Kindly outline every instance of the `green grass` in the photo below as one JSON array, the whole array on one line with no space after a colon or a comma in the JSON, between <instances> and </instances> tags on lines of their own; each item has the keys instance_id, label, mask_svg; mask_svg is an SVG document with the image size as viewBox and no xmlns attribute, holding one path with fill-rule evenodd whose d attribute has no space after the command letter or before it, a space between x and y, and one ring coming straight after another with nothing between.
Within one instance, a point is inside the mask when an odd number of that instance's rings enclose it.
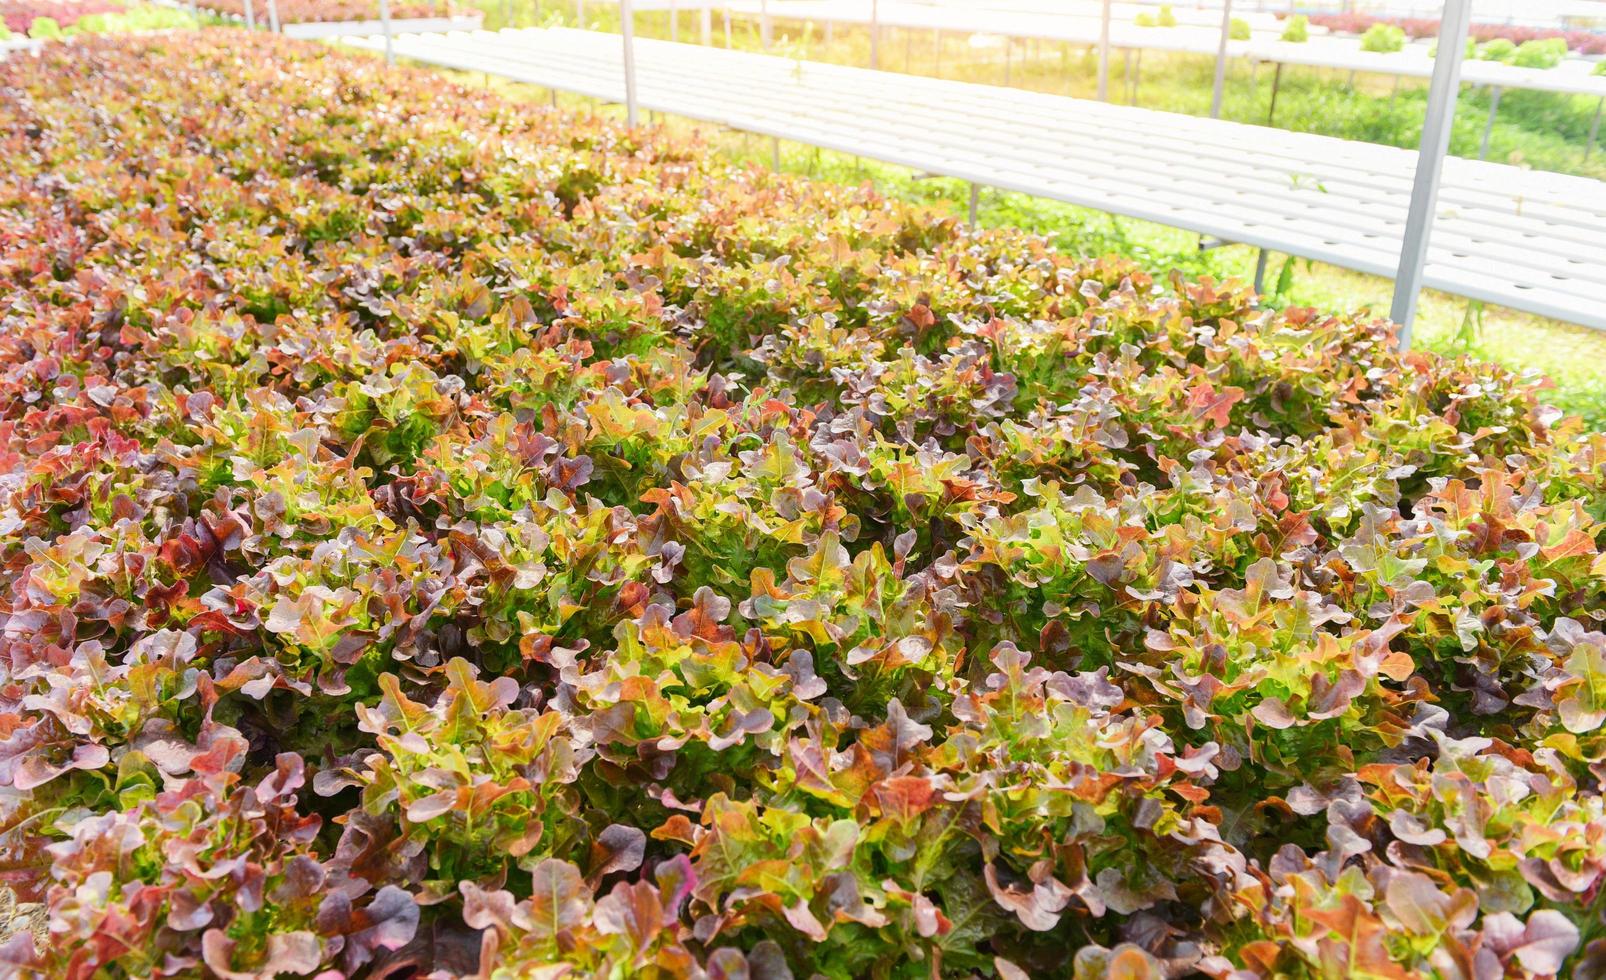
<instances>
[{"instance_id":1,"label":"green grass","mask_svg":"<svg viewBox=\"0 0 1606 980\"><path fill-rule=\"evenodd\" d=\"M1551 401L1606 428L1606 334L1429 290L1420 297L1415 344L1442 352L1467 352L1517 368L1541 371L1556 384ZM1258 252L1239 244L1200 251L1196 234L1023 195L987 190L981 196L977 221L986 226L1015 226L1044 234L1070 254L1127 254L1155 271L1177 268L1189 274L1252 280ZM1362 74L1351 84L1346 74L1289 68L1284 71L1276 108L1276 124L1286 128L1393 145L1414 146L1422 123L1426 88ZM1508 92L1491 139L1491 159L1606 178L1606 154L1596 152L1585 167L1582 148L1595 105L1546 93ZM1393 288L1390 280L1271 253L1265 285L1274 304L1387 313ZM804 146L782 144L782 168L836 181L870 181L885 194L948 208L960 216L968 209L969 185ZM1003 48L975 50L958 37L948 37L939 49L929 33L887 31L879 48L883 68L1003 84ZM1140 62L1135 101L1145 107L1202 115L1208 112L1213 71L1209 59L1151 54ZM1097 61L1084 50L1017 42L1007 71L1011 85L1084 97L1096 95ZM868 32L836 29L827 44L823 30L776 24L772 52L862 66L868 62ZM1238 63L1229 74L1223 116L1263 124L1270 108L1271 68L1255 72ZM1467 91L1461 99L1451 151L1476 156L1487 114L1487 93ZM770 141L672 121L677 128L698 129L717 152L768 167L771 161ZM761 48L756 20L732 18L734 47ZM573 0L541 3L543 23L573 23ZM667 13L637 15L640 36L668 37ZM587 27L618 29L613 7L589 4ZM1119 57L1111 67L1110 94L1115 101L1131 101ZM695 42L700 32L696 13L682 13L680 39ZM514 24L532 24L535 4L527 0L512 5ZM546 99L544 91L497 82L517 96ZM501 4L486 3L487 27L501 26ZM716 11L712 26L715 45L724 45L724 23ZM562 105L587 105L586 100L561 95Z\"/></svg>"}]
</instances>

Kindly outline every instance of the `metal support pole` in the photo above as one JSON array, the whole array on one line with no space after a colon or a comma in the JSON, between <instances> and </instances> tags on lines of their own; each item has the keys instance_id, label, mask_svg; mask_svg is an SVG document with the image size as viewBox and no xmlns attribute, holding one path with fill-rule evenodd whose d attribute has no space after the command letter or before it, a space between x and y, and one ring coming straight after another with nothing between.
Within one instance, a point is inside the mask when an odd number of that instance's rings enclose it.
<instances>
[{"instance_id":1,"label":"metal support pole","mask_svg":"<svg viewBox=\"0 0 1606 980\"><path fill-rule=\"evenodd\" d=\"M385 42L385 59L387 66L394 65L395 61L393 42L393 35L388 0L379 0L379 8Z\"/></svg>"},{"instance_id":2,"label":"metal support pole","mask_svg":"<svg viewBox=\"0 0 1606 980\"><path fill-rule=\"evenodd\" d=\"M870 46L869 63L870 69L879 69L879 47L880 29L878 13L878 0L872 0L871 7L871 15L869 29L869 40Z\"/></svg>"},{"instance_id":3,"label":"metal support pole","mask_svg":"<svg viewBox=\"0 0 1606 980\"><path fill-rule=\"evenodd\" d=\"M280 24L277 9L277 4L276 0L268 0L269 26L272 33L280 33Z\"/></svg>"},{"instance_id":4,"label":"metal support pole","mask_svg":"<svg viewBox=\"0 0 1606 980\"><path fill-rule=\"evenodd\" d=\"M1492 89L1490 110L1480 147L1479 160L1486 160L1502 94L1502 88L1495 85Z\"/></svg>"},{"instance_id":5,"label":"metal support pole","mask_svg":"<svg viewBox=\"0 0 1606 980\"><path fill-rule=\"evenodd\" d=\"M712 13L710 5L706 4L700 10L700 37L702 46L712 46Z\"/></svg>"},{"instance_id":6,"label":"metal support pole","mask_svg":"<svg viewBox=\"0 0 1606 980\"><path fill-rule=\"evenodd\" d=\"M1586 146L1584 158L1584 163L1587 164L1598 137L1602 115L1602 110L1606 108L1606 96L1603 96L1597 106L1597 111L1594 116Z\"/></svg>"},{"instance_id":7,"label":"metal support pole","mask_svg":"<svg viewBox=\"0 0 1606 980\"><path fill-rule=\"evenodd\" d=\"M761 0L760 7L761 18L760 22L762 46L764 50L769 50L772 42L772 22L770 17L768 0Z\"/></svg>"},{"instance_id":8,"label":"metal support pole","mask_svg":"<svg viewBox=\"0 0 1606 980\"><path fill-rule=\"evenodd\" d=\"M585 0L576 0L575 5L575 13L576 27L582 29L585 27Z\"/></svg>"},{"instance_id":9,"label":"metal support pole","mask_svg":"<svg viewBox=\"0 0 1606 980\"><path fill-rule=\"evenodd\" d=\"M777 172L781 172L781 166L780 143L778 137L772 137L772 169Z\"/></svg>"},{"instance_id":10,"label":"metal support pole","mask_svg":"<svg viewBox=\"0 0 1606 980\"><path fill-rule=\"evenodd\" d=\"M626 98L627 124L632 128L636 127L638 120L638 112L633 42L633 0L620 0L621 27L623 50L623 66Z\"/></svg>"},{"instance_id":11,"label":"metal support pole","mask_svg":"<svg viewBox=\"0 0 1606 980\"><path fill-rule=\"evenodd\" d=\"M197 22L197 26L199 26L200 16L198 6L196 0L189 0L189 11L191 15Z\"/></svg>"},{"instance_id":12,"label":"metal support pole","mask_svg":"<svg viewBox=\"0 0 1606 980\"><path fill-rule=\"evenodd\" d=\"M1005 60L1004 87L1010 87L1012 74L1012 57L1013 39L1007 36L1004 38L1006 51Z\"/></svg>"},{"instance_id":13,"label":"metal support pole","mask_svg":"<svg viewBox=\"0 0 1606 980\"><path fill-rule=\"evenodd\" d=\"M1268 127L1274 124L1275 113L1280 85L1280 81L1284 66L1282 62L1277 62L1275 69L1267 121Z\"/></svg>"},{"instance_id":14,"label":"metal support pole","mask_svg":"<svg viewBox=\"0 0 1606 980\"><path fill-rule=\"evenodd\" d=\"M1253 287L1257 296L1264 293L1264 281L1268 260L1268 254L1266 248L1260 248L1258 255L1255 270Z\"/></svg>"},{"instance_id":15,"label":"metal support pole","mask_svg":"<svg viewBox=\"0 0 1606 980\"><path fill-rule=\"evenodd\" d=\"M1400 326L1399 341L1402 349L1409 349L1413 321L1427 257L1444 158L1450 140L1471 13L1471 0L1446 0L1440 27L1438 51L1429 91L1427 113L1422 135L1411 199L1396 278L1391 317Z\"/></svg>"},{"instance_id":16,"label":"metal support pole","mask_svg":"<svg viewBox=\"0 0 1606 980\"><path fill-rule=\"evenodd\" d=\"M726 0L722 8L723 20L723 30L725 43L725 47L729 49L733 48L731 18L728 0Z\"/></svg>"},{"instance_id":17,"label":"metal support pole","mask_svg":"<svg viewBox=\"0 0 1606 980\"><path fill-rule=\"evenodd\" d=\"M1110 46L1111 0L1103 0L1098 54L1098 85L1097 94L1100 101L1108 101L1109 58Z\"/></svg>"},{"instance_id":18,"label":"metal support pole","mask_svg":"<svg viewBox=\"0 0 1606 980\"><path fill-rule=\"evenodd\" d=\"M244 0L244 13L246 26L248 30L255 30L255 23L254 10L252 0Z\"/></svg>"},{"instance_id":19,"label":"metal support pole","mask_svg":"<svg viewBox=\"0 0 1606 980\"><path fill-rule=\"evenodd\" d=\"M980 187L975 183L970 183L969 206L969 223L973 226L977 223Z\"/></svg>"},{"instance_id":20,"label":"metal support pole","mask_svg":"<svg viewBox=\"0 0 1606 980\"><path fill-rule=\"evenodd\" d=\"M670 42L678 42L678 4L677 0L670 0L669 5L669 35Z\"/></svg>"},{"instance_id":21,"label":"metal support pole","mask_svg":"<svg viewBox=\"0 0 1606 980\"><path fill-rule=\"evenodd\" d=\"M1231 28L1232 0L1223 0L1223 14L1215 70L1211 114L1212 118L1220 119L1224 93L1227 54Z\"/></svg>"},{"instance_id":22,"label":"metal support pole","mask_svg":"<svg viewBox=\"0 0 1606 980\"><path fill-rule=\"evenodd\" d=\"M1143 50L1141 48L1136 50L1133 62L1132 76L1129 99L1129 104L1136 106L1138 101L1138 95L1141 82L1141 66Z\"/></svg>"}]
</instances>

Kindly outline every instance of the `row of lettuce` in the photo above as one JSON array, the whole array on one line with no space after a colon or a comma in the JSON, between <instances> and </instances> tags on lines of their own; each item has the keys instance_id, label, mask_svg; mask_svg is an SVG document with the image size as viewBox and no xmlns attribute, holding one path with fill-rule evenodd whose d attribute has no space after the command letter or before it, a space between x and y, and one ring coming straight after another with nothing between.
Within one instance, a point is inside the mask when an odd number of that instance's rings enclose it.
<instances>
[{"instance_id":1,"label":"row of lettuce","mask_svg":"<svg viewBox=\"0 0 1606 980\"><path fill-rule=\"evenodd\" d=\"M149 4L138 4L127 8L105 4L92 3L78 5L79 11L64 15L62 19L33 11L48 10L55 5L35 4L18 16L32 16L25 26L12 27L16 22L8 11L6 22L0 24L0 42L28 38L39 42L87 35L169 30L194 27L194 22L190 15L177 9Z\"/></svg>"},{"instance_id":2,"label":"row of lettuce","mask_svg":"<svg viewBox=\"0 0 1606 980\"><path fill-rule=\"evenodd\" d=\"M1540 382L1473 361L1393 353L1388 325L1364 316L1265 310L1239 285L1154 278L1122 259L1078 260L1014 231L980 232L871 192L730 166L698 144L552 111L271 35L219 31L179 38L93 39L0 66L0 701L0 869L23 901L44 903L49 934L14 936L0 958L19 977L316 976L1003 977L1598 976L1605 958L1606 815L1600 785L1606 753L1606 437L1543 407Z\"/></svg>"},{"instance_id":3,"label":"row of lettuce","mask_svg":"<svg viewBox=\"0 0 1606 980\"><path fill-rule=\"evenodd\" d=\"M39 20L46 20L59 27L70 26L81 17L121 12L125 6L116 0L0 0L0 41L12 34L26 34Z\"/></svg>"},{"instance_id":4,"label":"row of lettuce","mask_svg":"<svg viewBox=\"0 0 1606 980\"><path fill-rule=\"evenodd\" d=\"M1581 55L1606 54L1606 33L1482 30L1467 40L1466 55L1470 59L1496 61L1519 67L1547 70L1559 66L1575 47ZM1347 32L1357 34L1361 51L1386 54L1403 51L1411 38L1437 37L1437 21L1398 21L1380 18L1318 17L1317 24L1338 33ZM1303 14L1285 16L1279 38L1287 43L1307 43L1310 37L1311 16ZM1141 27L1175 27L1179 22L1171 5L1161 5L1156 13L1140 12L1134 22ZM1240 18L1230 18L1229 35L1234 40L1249 40L1252 34L1250 22ZM1592 69L1597 74L1606 74L1606 60L1601 60ZM1426 30L1428 24L1433 28L1428 34L1411 32Z\"/></svg>"},{"instance_id":5,"label":"row of lettuce","mask_svg":"<svg viewBox=\"0 0 1606 980\"><path fill-rule=\"evenodd\" d=\"M324 22L362 22L379 20L380 12L378 0L274 0L275 14L281 24ZM447 17L461 14L463 9L445 0L398 0L388 4L388 15L396 20ZM239 19L247 17L247 0L197 0L198 8L204 12ZM268 21L268 0L252 0L250 14L259 25Z\"/></svg>"},{"instance_id":6,"label":"row of lettuce","mask_svg":"<svg viewBox=\"0 0 1606 980\"><path fill-rule=\"evenodd\" d=\"M1606 30L1531 27L1508 23L1474 21L1469 32L1475 42L1482 43L1502 41L1518 46L1534 41L1559 40L1566 49L1588 56L1606 55ZM1434 39L1440 34L1440 20L1436 18L1403 18L1360 13L1320 13L1309 16L1310 23L1337 33L1363 35L1381 25L1396 29L1403 35L1412 39Z\"/></svg>"},{"instance_id":7,"label":"row of lettuce","mask_svg":"<svg viewBox=\"0 0 1606 980\"><path fill-rule=\"evenodd\" d=\"M44 40L81 35L174 29L194 26L189 4L122 3L118 0L0 0L0 41L23 37ZM375 0L274 0L273 13L281 24L340 21L374 21L380 16ZM462 10L443 1L421 0L415 3L396 2L389 5L391 16L397 20L457 16ZM244 20L246 13L245 0L200 0L193 9L204 17ZM255 0L251 15L261 25L269 24L269 0Z\"/></svg>"}]
</instances>

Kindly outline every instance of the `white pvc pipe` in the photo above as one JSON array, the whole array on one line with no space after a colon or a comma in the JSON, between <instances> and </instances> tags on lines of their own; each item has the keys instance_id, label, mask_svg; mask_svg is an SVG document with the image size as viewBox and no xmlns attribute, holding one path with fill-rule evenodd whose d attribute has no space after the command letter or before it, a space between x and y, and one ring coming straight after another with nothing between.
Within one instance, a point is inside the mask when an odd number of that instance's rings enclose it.
<instances>
[{"instance_id":1,"label":"white pvc pipe","mask_svg":"<svg viewBox=\"0 0 1606 980\"><path fill-rule=\"evenodd\" d=\"M276 0L268 0L269 26L272 33L280 33L280 24L277 9Z\"/></svg>"},{"instance_id":2,"label":"white pvc pipe","mask_svg":"<svg viewBox=\"0 0 1606 980\"><path fill-rule=\"evenodd\" d=\"M248 30L255 30L255 20L252 0L244 0L244 11L246 26Z\"/></svg>"},{"instance_id":3,"label":"white pvc pipe","mask_svg":"<svg viewBox=\"0 0 1606 980\"><path fill-rule=\"evenodd\" d=\"M1444 159L1449 145L1460 83L1460 75L1471 18L1471 0L1445 0L1435 61L1411 198L1395 284L1390 317L1400 326L1399 341L1402 350L1409 349L1415 312L1424 274Z\"/></svg>"}]
</instances>

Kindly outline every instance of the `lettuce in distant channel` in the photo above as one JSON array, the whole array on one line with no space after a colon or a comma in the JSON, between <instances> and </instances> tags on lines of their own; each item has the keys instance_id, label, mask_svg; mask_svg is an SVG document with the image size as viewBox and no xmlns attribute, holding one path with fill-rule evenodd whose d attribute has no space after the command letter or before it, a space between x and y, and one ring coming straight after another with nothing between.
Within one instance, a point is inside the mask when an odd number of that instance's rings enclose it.
<instances>
[{"instance_id":1,"label":"lettuce in distant channel","mask_svg":"<svg viewBox=\"0 0 1606 980\"><path fill-rule=\"evenodd\" d=\"M378 4L373 0L276 0L274 11L281 24L324 22L351 22L374 21L379 19ZM464 10L447 3L422 0L422 2L397 2L389 5L389 17L398 20L432 18L463 15ZM245 0L197 0L199 10L244 19L246 12ZM268 15L266 2L256 2L253 8L253 16L259 24L265 23Z\"/></svg>"}]
</instances>

